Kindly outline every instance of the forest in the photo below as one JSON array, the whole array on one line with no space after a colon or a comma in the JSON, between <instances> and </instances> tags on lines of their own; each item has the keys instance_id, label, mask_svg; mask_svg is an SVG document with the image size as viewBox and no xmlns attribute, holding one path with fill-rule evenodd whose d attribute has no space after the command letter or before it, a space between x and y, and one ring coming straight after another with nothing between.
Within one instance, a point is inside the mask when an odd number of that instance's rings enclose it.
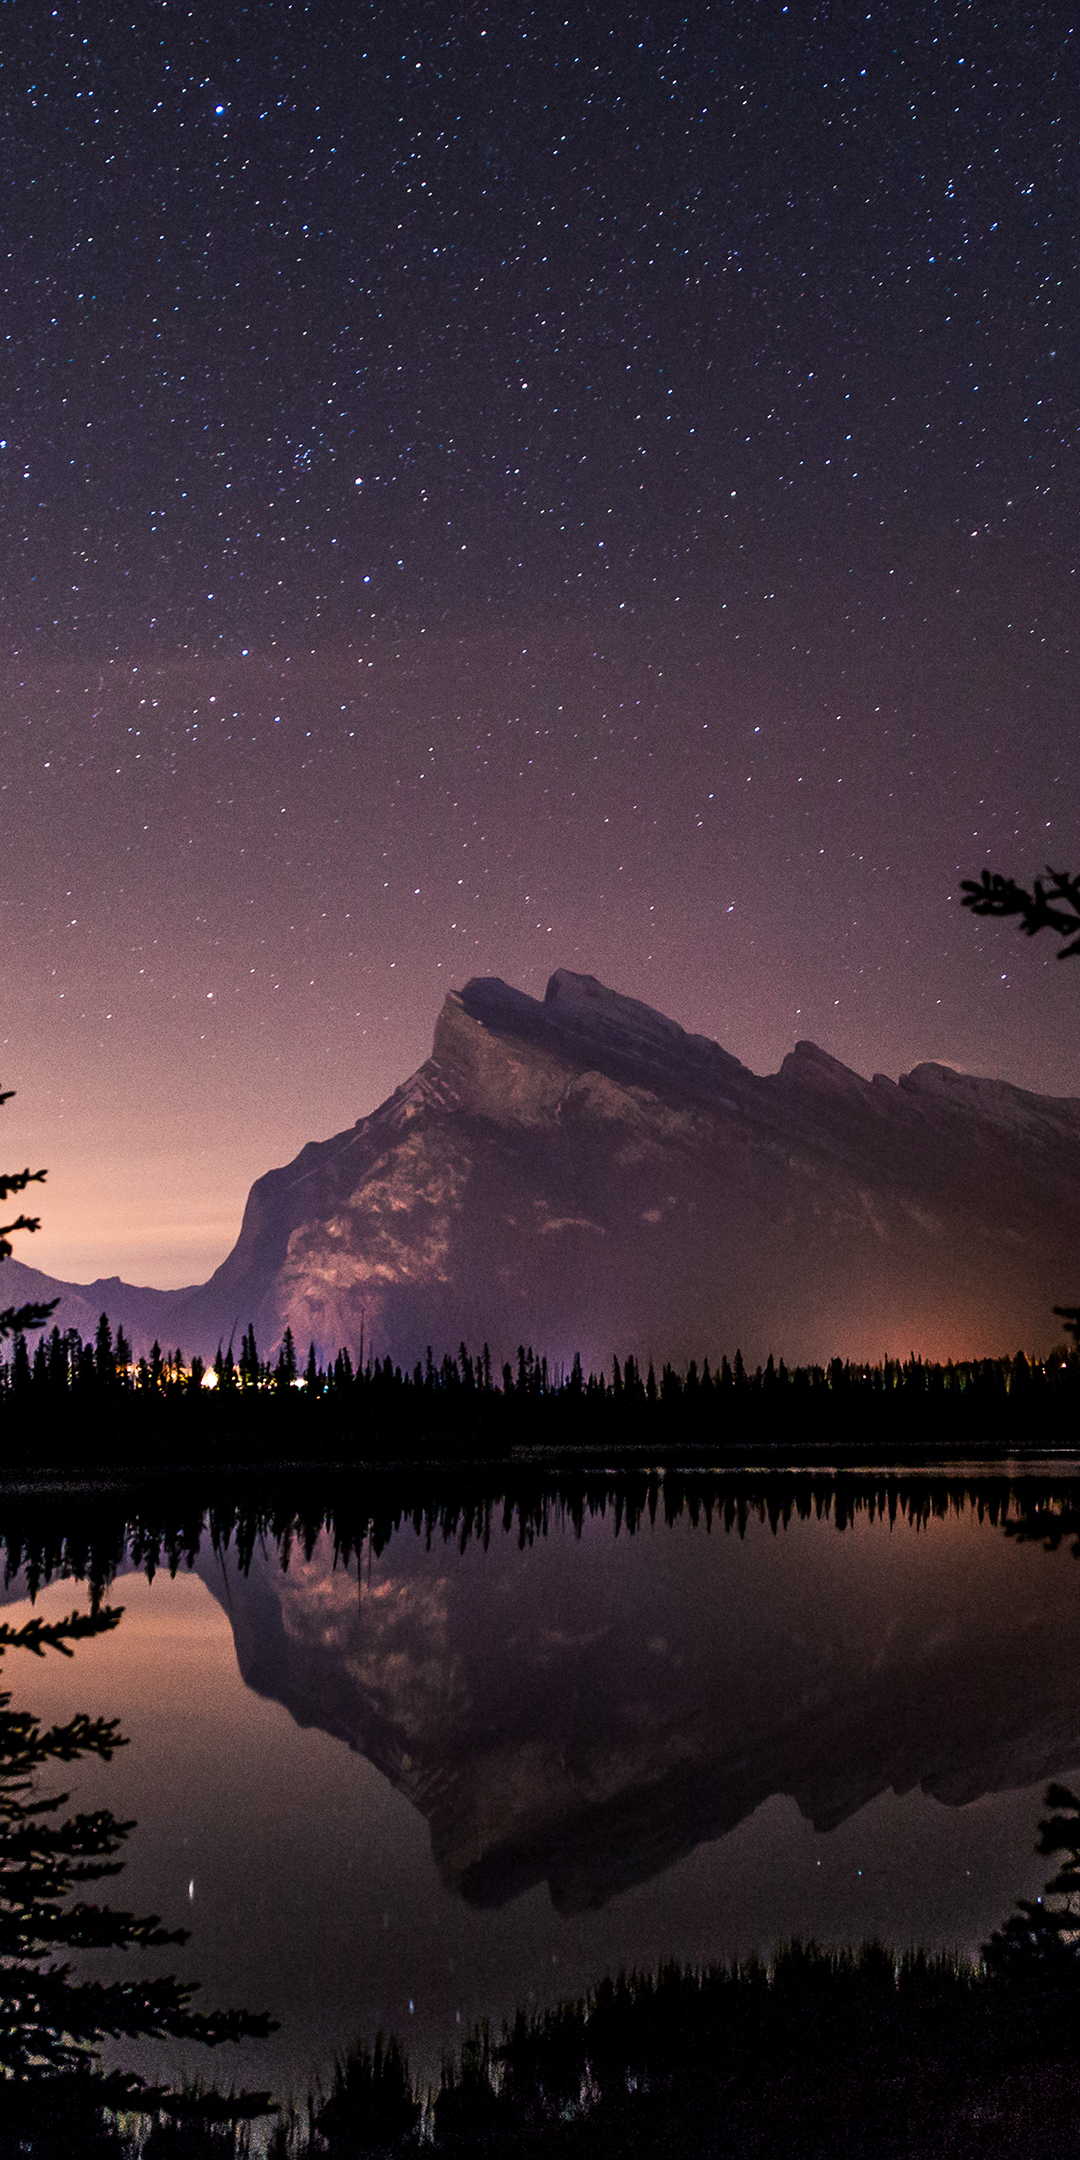
<instances>
[{"instance_id":1,"label":"forest","mask_svg":"<svg viewBox=\"0 0 1080 2160\"><path fill-rule=\"evenodd\" d=\"M288 1329L275 1359L261 1358L252 1326L244 1330L239 1356L220 1348L211 1367L154 1343L150 1356L137 1358L103 1313L93 1341L55 1327L31 1348L24 1332L15 1332L8 1358L0 1358L0 1470L300 1461L353 1464L510 1459L539 1448L550 1458L605 1455L733 1462L856 1458L863 1463L1050 1453L1075 1446L1080 1425L1080 1350L1061 1346L1044 1359L1016 1356L940 1364L917 1359L788 1367L780 1359L748 1371L741 1356L643 1372L633 1357L613 1357L609 1373L584 1372L577 1355L567 1372L525 1346L496 1374L487 1346L402 1368L385 1359L353 1360L346 1347L324 1365L311 1345L301 1366Z\"/></svg>"}]
</instances>

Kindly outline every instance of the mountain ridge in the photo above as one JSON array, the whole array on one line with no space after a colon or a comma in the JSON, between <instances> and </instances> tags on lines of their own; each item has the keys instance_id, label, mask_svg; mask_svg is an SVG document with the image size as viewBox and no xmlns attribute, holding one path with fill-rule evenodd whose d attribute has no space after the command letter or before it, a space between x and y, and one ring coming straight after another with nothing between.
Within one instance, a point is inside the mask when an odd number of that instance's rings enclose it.
<instances>
[{"instance_id":1,"label":"mountain ridge","mask_svg":"<svg viewBox=\"0 0 1080 2160\"><path fill-rule=\"evenodd\" d=\"M558 969L541 1001L493 977L475 977L443 1001L429 1058L371 1114L255 1180L234 1248L206 1283L162 1292L102 1278L92 1285L61 1284L13 1259L5 1279L16 1298L60 1295L57 1324L89 1330L102 1308L144 1349L152 1337L205 1356L251 1321L265 1355L289 1324L301 1349L365 1345L400 1362L487 1340L497 1361L528 1340L552 1357L605 1364L613 1352L680 1361L741 1348L755 1362L771 1349L790 1363L888 1354L991 1355L1050 1342L1053 1305L1070 1299L1080 1267L1080 1098L1050 1098L929 1062L898 1079L860 1077L811 1043L799 1042L774 1075L758 1076L719 1045L587 976Z\"/></svg>"}]
</instances>

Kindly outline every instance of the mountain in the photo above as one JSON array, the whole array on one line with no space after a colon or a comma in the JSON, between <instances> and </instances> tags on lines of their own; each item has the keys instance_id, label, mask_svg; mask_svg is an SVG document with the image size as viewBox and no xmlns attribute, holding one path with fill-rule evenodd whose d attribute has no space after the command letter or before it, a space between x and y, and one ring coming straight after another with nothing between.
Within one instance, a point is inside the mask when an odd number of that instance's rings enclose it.
<instances>
[{"instance_id":1,"label":"mountain","mask_svg":"<svg viewBox=\"0 0 1080 2160\"><path fill-rule=\"evenodd\" d=\"M88 1330L104 1307L141 1348L153 1338L205 1355L250 1319L265 1354L289 1323L302 1353L311 1338L325 1355L344 1344L410 1363L426 1351L489 1344L496 1364L529 1341L553 1361L607 1364L613 1352L679 1361L741 1349L752 1364L771 1351L793 1363L845 1357L989 1355L1048 1345L1055 1331L1052 1307L1080 1297L1080 1099L1052 1099L929 1063L900 1078L864 1080L809 1043L799 1043L776 1074L759 1078L719 1046L587 977L557 970L541 1002L493 978L476 978L444 1001L430 1058L376 1112L256 1181L235 1248L207 1284L176 1292L134 1289L114 1279L84 1286L55 1283L12 1260L4 1272L4 1299L60 1295L59 1323Z\"/></svg>"}]
</instances>

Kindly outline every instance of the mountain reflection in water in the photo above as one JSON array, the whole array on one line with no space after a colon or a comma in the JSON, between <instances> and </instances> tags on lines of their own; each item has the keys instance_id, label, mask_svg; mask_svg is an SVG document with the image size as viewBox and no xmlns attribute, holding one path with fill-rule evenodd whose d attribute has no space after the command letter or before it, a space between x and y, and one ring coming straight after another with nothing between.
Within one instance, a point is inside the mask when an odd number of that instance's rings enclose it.
<instances>
[{"instance_id":1,"label":"mountain reflection in water","mask_svg":"<svg viewBox=\"0 0 1080 2160\"><path fill-rule=\"evenodd\" d=\"M1030 1850L1043 1784L1080 1766L1080 1568L1069 1546L1072 1515L1032 1489L992 1487L990 1514L959 1490L905 1498L880 1482L862 1495L804 1491L804 1506L718 1487L711 1507L660 1502L627 1517L547 1499L505 1519L502 1507L389 1519L363 1537L366 1515L308 1507L304 1521L249 1506L135 1518L102 1501L4 1508L11 1597L55 1575L154 1572L153 1590L117 1583L112 1600L129 1600L140 1662L136 1700L93 1701L133 1731L130 1765L144 1780L129 1800L116 1764L107 1799L164 1851L183 1820L185 1852L222 1841L221 1877L250 1869L250 1944L242 1945L244 1897L236 1888L234 1937L207 1926L214 1862L192 1860L200 1898L178 1912L176 1883L139 1879L138 1899L194 1926L189 1962L215 2000L266 2000L290 2028L338 2045L354 2022L395 2024L432 2063L470 2017L584 1984L607 1966L732 1956L800 1931L840 1942L873 1933L971 1948L1045 1872ZM210 1600L192 1638L163 1650L171 1609L196 1594L190 1566L227 1620L250 1711L228 1698L223 1648L214 1652L222 1770L218 1792L210 1757L189 1790L184 1719L209 1714ZM142 1701L151 1701L161 1798L147 1788ZM287 1974L305 1930L305 1982ZM409 1827L428 1824L430 1863ZM24 1682L40 1709L46 1673ZM294 1809L293 1847L276 1821Z\"/></svg>"},{"instance_id":2,"label":"mountain reflection in water","mask_svg":"<svg viewBox=\"0 0 1080 2160\"><path fill-rule=\"evenodd\" d=\"M819 1520L792 1521L778 1537L754 1520L753 1535L706 1534L686 1516L613 1538L610 1521L586 1518L577 1536L564 1521L525 1546L497 1530L488 1544L425 1538L406 1528L359 1573L340 1566L327 1532L283 1571L273 1550L257 1549L243 1574L202 1547L197 1572L227 1610L245 1683L364 1755L427 1817L440 1878L472 1903L497 1906L544 1879L558 1911L589 1909L732 1829L773 1794L790 1795L817 1831L831 1830L879 1794L917 1788L950 1806L1045 1779L1080 1761L1080 1574L1067 1555L1055 1563L956 1513L917 1530L857 1515L843 1537Z\"/></svg>"}]
</instances>

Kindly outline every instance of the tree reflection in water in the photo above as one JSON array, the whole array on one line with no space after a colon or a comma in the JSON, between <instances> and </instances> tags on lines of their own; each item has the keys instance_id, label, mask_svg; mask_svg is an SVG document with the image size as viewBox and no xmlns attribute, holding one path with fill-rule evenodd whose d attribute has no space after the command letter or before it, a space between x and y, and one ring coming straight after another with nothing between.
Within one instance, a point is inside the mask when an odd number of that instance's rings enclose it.
<instances>
[{"instance_id":1,"label":"tree reflection in water","mask_svg":"<svg viewBox=\"0 0 1080 2160\"><path fill-rule=\"evenodd\" d=\"M679 1969L606 1984L585 2005L526 2015L500 2041L474 2033L424 2115L425 2132L445 2151L676 2151L821 2150L838 2139L846 2108L846 2150L945 2151L944 2128L981 2123L979 2151L1005 2150L1005 2119L1013 2123L1012 2151L1034 2151L1035 2108L1077 2104L1073 1960L1054 1976L976 1971L955 1960L810 1950L789 1950L766 1969L752 1964L700 1974ZM79 1499L75 1523L70 1501L37 1495L5 1501L1 1523L9 1572L20 1569L31 1588L70 1573L89 1579L99 1597L118 1569L134 1560L146 1573L191 1567L209 1542L245 1575L264 1565L261 1546L284 1568L328 1548L338 1566L385 1553L394 1537L411 1530L420 1546L533 1545L556 1527L581 1534L589 1520L606 1521L620 1538L649 1525L686 1523L741 1539L757 1524L779 1535L788 1524L820 1519L844 1534L859 1523L883 1520L923 1527L971 1511L1014 1541L1058 1547L1080 1534L1078 1487L1071 1481L905 1477L680 1478L645 1474L522 1479L513 1488L354 1480L344 1487L309 1478L262 1492L240 1485ZM399 2052L366 2039L351 2052L315 2132L300 2124L291 2141L297 2153L370 2150L377 2128L385 2151L416 2137L417 2103ZM936 2145L916 2130L928 2109L941 2130Z\"/></svg>"},{"instance_id":2,"label":"tree reflection in water","mask_svg":"<svg viewBox=\"0 0 1080 2160\"><path fill-rule=\"evenodd\" d=\"M15 1490L0 1497L0 1539L7 1582L22 1570L30 1593L58 1576L86 1580L99 1598L119 1569L132 1561L151 1578L159 1568L191 1568L204 1544L230 1551L244 1573L257 1547L274 1547L284 1567L295 1548L309 1558L323 1532L343 1565L366 1550L377 1557L408 1524L428 1542L488 1543L499 1528L524 1545L546 1535L550 1526L568 1523L579 1536L587 1519L611 1520L615 1536L660 1522L722 1527L741 1536L754 1518L776 1531L800 1520L828 1520L841 1532L859 1518L901 1520L916 1528L970 1510L1011 1535L1041 1540L1080 1539L1080 1479L1063 1470L1060 1476L904 1471L675 1471L658 1469L547 1471L542 1466L487 1473L482 1465L467 1469L414 1468L401 1472L339 1472L163 1478L124 1491Z\"/></svg>"}]
</instances>

